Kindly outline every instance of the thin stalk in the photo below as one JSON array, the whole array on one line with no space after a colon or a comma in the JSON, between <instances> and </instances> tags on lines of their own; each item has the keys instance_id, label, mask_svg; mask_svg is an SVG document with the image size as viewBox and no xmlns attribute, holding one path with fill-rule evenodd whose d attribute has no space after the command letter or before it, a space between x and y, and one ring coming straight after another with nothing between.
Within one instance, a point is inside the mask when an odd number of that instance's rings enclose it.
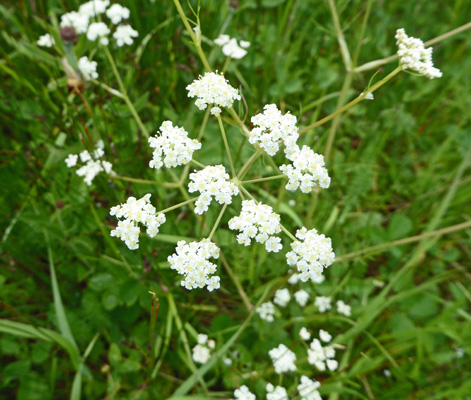
<instances>
[{"instance_id":1,"label":"thin stalk","mask_svg":"<svg viewBox=\"0 0 471 400\"><path fill-rule=\"evenodd\" d=\"M156 214L162 213L166 213L173 210L181 207L190 203L197 201L199 197L195 197L182 202L175 205L160 211Z\"/></svg>"},{"instance_id":2,"label":"thin stalk","mask_svg":"<svg viewBox=\"0 0 471 400\"><path fill-rule=\"evenodd\" d=\"M179 0L174 0L174 3L181 18L197 50L199 56L205 68L208 72L211 72L211 68L202 49L199 41L198 41L194 32L190 25L190 24L182 8Z\"/></svg>"},{"instance_id":3,"label":"thin stalk","mask_svg":"<svg viewBox=\"0 0 471 400\"><path fill-rule=\"evenodd\" d=\"M242 184L255 183L260 182L273 180L278 179L287 178L287 176L283 174L279 175L278 175L270 177L261 178L244 181L239 182Z\"/></svg>"},{"instance_id":4,"label":"thin stalk","mask_svg":"<svg viewBox=\"0 0 471 400\"><path fill-rule=\"evenodd\" d=\"M237 179L241 180L245 175L248 169L258 158L262 153L264 149L258 148L256 152L252 155L242 167L237 176Z\"/></svg>"},{"instance_id":5,"label":"thin stalk","mask_svg":"<svg viewBox=\"0 0 471 400\"><path fill-rule=\"evenodd\" d=\"M298 240L296 238L296 237L289 232L289 230L281 224L280 225L280 226L283 231L293 242Z\"/></svg>"},{"instance_id":6,"label":"thin stalk","mask_svg":"<svg viewBox=\"0 0 471 400\"><path fill-rule=\"evenodd\" d=\"M340 49L345 66L347 72L351 71L352 65L351 57L348 48L343 32L341 28L334 0L329 0L329 6L331 11L335 29L337 34L338 44L339 42Z\"/></svg>"},{"instance_id":7,"label":"thin stalk","mask_svg":"<svg viewBox=\"0 0 471 400\"><path fill-rule=\"evenodd\" d=\"M395 246L402 245L419 241L423 239L442 235L450 233L468 228L471 228L471 221L466 222L448 227L414 236L373 246L354 252L346 254L335 259L335 262L339 262L358 257L364 254L377 252L378 251L382 251Z\"/></svg>"},{"instance_id":8,"label":"thin stalk","mask_svg":"<svg viewBox=\"0 0 471 400\"><path fill-rule=\"evenodd\" d=\"M199 162L193 159L190 161L199 167L203 169L207 167L206 166Z\"/></svg>"},{"instance_id":9,"label":"thin stalk","mask_svg":"<svg viewBox=\"0 0 471 400\"><path fill-rule=\"evenodd\" d=\"M218 216L208 237L208 240L211 240L222 218L227 207L227 204L224 204Z\"/></svg>"},{"instance_id":10,"label":"thin stalk","mask_svg":"<svg viewBox=\"0 0 471 400\"><path fill-rule=\"evenodd\" d=\"M148 184L166 187L171 188L177 188L178 186L179 185L173 183L163 182L161 183L150 180L141 179L122 176L116 175L109 175L109 179L114 179L126 181L135 183Z\"/></svg>"},{"instance_id":11,"label":"thin stalk","mask_svg":"<svg viewBox=\"0 0 471 400\"><path fill-rule=\"evenodd\" d=\"M118 83L119 88L123 98L130 111L144 135L149 139L149 133L147 129L143 123L134 107L134 106L130 100L125 87L121 78L115 62L107 46L103 46L106 55L108 59L116 79Z\"/></svg>"},{"instance_id":12,"label":"thin stalk","mask_svg":"<svg viewBox=\"0 0 471 400\"><path fill-rule=\"evenodd\" d=\"M364 99L366 93L360 95L350 102L333 113L327 116L313 124L310 125L300 130L298 134L302 134L319 126L331 120L340 114L351 108ZM399 73L403 69L400 67L398 67L394 70L384 78L369 88L368 92L372 93L382 86Z\"/></svg>"},{"instance_id":13,"label":"thin stalk","mask_svg":"<svg viewBox=\"0 0 471 400\"><path fill-rule=\"evenodd\" d=\"M221 117L218 114L218 117L217 117L219 125L223 140L226 151L230 165L232 176L234 179L236 176L236 174L230 150L225 131Z\"/></svg>"},{"instance_id":14,"label":"thin stalk","mask_svg":"<svg viewBox=\"0 0 471 400\"><path fill-rule=\"evenodd\" d=\"M244 304L249 312L251 312L252 311L254 307L251 303L237 276L234 273L223 253L221 251L220 256L220 258L223 265L226 271L232 280L236 287L241 297Z\"/></svg>"}]
</instances>

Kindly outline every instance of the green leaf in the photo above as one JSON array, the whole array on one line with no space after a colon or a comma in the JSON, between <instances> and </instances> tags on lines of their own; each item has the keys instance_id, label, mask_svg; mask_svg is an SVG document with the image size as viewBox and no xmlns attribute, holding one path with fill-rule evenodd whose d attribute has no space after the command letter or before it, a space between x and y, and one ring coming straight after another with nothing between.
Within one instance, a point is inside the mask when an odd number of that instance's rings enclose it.
<instances>
[{"instance_id":1,"label":"green leaf","mask_svg":"<svg viewBox=\"0 0 471 400\"><path fill-rule=\"evenodd\" d=\"M390 240L394 240L405 237L409 233L411 232L412 228L412 223L410 219L406 216L402 214L394 214L390 221L387 229L388 235Z\"/></svg>"}]
</instances>

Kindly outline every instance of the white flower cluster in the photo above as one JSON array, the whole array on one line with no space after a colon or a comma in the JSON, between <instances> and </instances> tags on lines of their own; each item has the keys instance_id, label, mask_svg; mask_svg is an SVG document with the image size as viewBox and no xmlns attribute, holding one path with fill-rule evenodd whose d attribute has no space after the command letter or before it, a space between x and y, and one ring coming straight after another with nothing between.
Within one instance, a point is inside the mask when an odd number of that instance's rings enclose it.
<instances>
[{"instance_id":1,"label":"white flower cluster","mask_svg":"<svg viewBox=\"0 0 471 400\"><path fill-rule=\"evenodd\" d=\"M198 190L201 194L195 204L195 213L200 215L204 212L208 210L208 207L214 197L219 204L231 204L232 200L232 196L238 195L239 191L238 187L233 183L229 181L229 176L226 172L224 166L220 165L215 166L209 166L200 171L194 172L189 175L190 180L188 192L192 193Z\"/></svg>"},{"instance_id":2,"label":"white flower cluster","mask_svg":"<svg viewBox=\"0 0 471 400\"><path fill-rule=\"evenodd\" d=\"M135 30L129 25L119 25L116 30L113 34L113 38L115 38L118 47L122 47L124 44L129 45L133 44L133 38L139 37L138 36L138 32Z\"/></svg>"},{"instance_id":3,"label":"white flower cluster","mask_svg":"<svg viewBox=\"0 0 471 400\"><path fill-rule=\"evenodd\" d=\"M291 243L292 251L288 252L286 255L288 265L292 266L296 265L300 274L299 278L304 282L310 279L314 278L318 275L322 274L323 269L328 267L333 263L335 256L332 249L331 239L322 234L318 234L316 229L308 230L304 227L296 231L296 237L300 239Z\"/></svg>"},{"instance_id":4,"label":"white flower cluster","mask_svg":"<svg viewBox=\"0 0 471 400\"><path fill-rule=\"evenodd\" d=\"M208 291L220 288L220 278L217 276L209 276L217 271L217 266L207 260L211 257L217 259L220 251L216 245L207 239L198 242L192 242L188 244L184 241L178 241L176 249L176 253L168 257L168 261L170 264L170 268L176 270L180 275L184 275L184 279L180 284L191 291L191 289L207 287Z\"/></svg>"},{"instance_id":5,"label":"white flower cluster","mask_svg":"<svg viewBox=\"0 0 471 400\"><path fill-rule=\"evenodd\" d=\"M428 79L440 78L442 75L441 71L433 66L432 55L432 47L425 49L424 44L420 39L412 37L408 37L404 30L405 29L397 29L395 37L397 40L398 49L397 54L400 58L400 64L403 69L409 69L427 77Z\"/></svg>"},{"instance_id":6,"label":"white flower cluster","mask_svg":"<svg viewBox=\"0 0 471 400\"><path fill-rule=\"evenodd\" d=\"M199 79L195 80L185 88L189 91L188 97L192 98L197 97L195 104L200 110L206 109L208 105L216 107L222 107L231 108L233 104L234 100L240 100L239 92L231 86L221 73L206 72L204 76L200 76Z\"/></svg>"},{"instance_id":7,"label":"white flower cluster","mask_svg":"<svg viewBox=\"0 0 471 400\"><path fill-rule=\"evenodd\" d=\"M283 344L281 344L277 347L269 351L269 355L272 359L276 374L281 374L297 370L295 365L296 357L295 353L293 352Z\"/></svg>"},{"instance_id":8,"label":"white flower cluster","mask_svg":"<svg viewBox=\"0 0 471 400\"><path fill-rule=\"evenodd\" d=\"M351 306L350 306L346 304L341 300L339 300L336 302L337 308L337 312L349 317L351 316Z\"/></svg>"},{"instance_id":9,"label":"white flower cluster","mask_svg":"<svg viewBox=\"0 0 471 400\"><path fill-rule=\"evenodd\" d=\"M147 194L137 201L135 197L129 197L126 203L112 207L109 214L123 220L119 220L117 228L111 231L111 236L120 238L126 244L129 249L134 250L139 248L139 238L140 228L138 224L140 223L147 227L147 233L151 238L156 236L159 231L159 227L166 221L165 215L160 212L157 216L155 207L150 204L150 200L151 194Z\"/></svg>"},{"instance_id":10,"label":"white flower cluster","mask_svg":"<svg viewBox=\"0 0 471 400\"><path fill-rule=\"evenodd\" d=\"M287 190L293 191L299 188L304 193L310 193L315 187L328 188L331 180L325 167L324 158L322 155L315 153L312 149L307 146L303 146L301 150L296 146L295 150L288 156L294 163L280 166L280 171L287 176L289 180L286 186Z\"/></svg>"},{"instance_id":11,"label":"white flower cluster","mask_svg":"<svg viewBox=\"0 0 471 400\"><path fill-rule=\"evenodd\" d=\"M108 35L112 32L106 23L99 21L91 21L96 17L105 13L112 23L116 25L130 17L130 10L118 4L114 4L107 8L110 4L109 0L91 0L81 5L78 11L73 11L62 15L60 27L74 27L76 34L86 34L88 40L93 41L97 41L104 46L109 44ZM118 46L129 45L133 44L133 38L138 37L138 32L129 25L118 25L112 37L115 39Z\"/></svg>"},{"instance_id":12,"label":"white flower cluster","mask_svg":"<svg viewBox=\"0 0 471 400\"><path fill-rule=\"evenodd\" d=\"M307 303L309 299L309 293L304 290L300 290L296 292L295 291L294 295L296 302L302 307L304 307Z\"/></svg>"},{"instance_id":13,"label":"white flower cluster","mask_svg":"<svg viewBox=\"0 0 471 400\"><path fill-rule=\"evenodd\" d=\"M242 232L236 236L238 243L246 246L250 245L252 239L259 243L264 244L267 252L277 252L282 249L281 238L274 236L281 231L280 220L280 216L273 211L272 207L260 203L258 204L253 200L244 200L242 203L242 210L239 216L234 217L229 221L228 225L231 230L237 230Z\"/></svg>"},{"instance_id":14,"label":"white flower cluster","mask_svg":"<svg viewBox=\"0 0 471 400\"><path fill-rule=\"evenodd\" d=\"M169 168L187 164L191 161L193 152L201 148L201 144L196 139L192 140L188 137L188 133L182 128L177 126L173 126L171 121L164 121L162 125L159 129L161 133L159 136L151 137L148 140L150 147L155 149L153 153L153 158L150 162L149 167L159 169L165 164L165 167Z\"/></svg>"},{"instance_id":15,"label":"white flower cluster","mask_svg":"<svg viewBox=\"0 0 471 400\"><path fill-rule=\"evenodd\" d=\"M39 39L37 42L38 46L44 47L48 47L48 48L52 47L55 43L54 37L48 33L45 34L39 37Z\"/></svg>"},{"instance_id":16,"label":"white flower cluster","mask_svg":"<svg viewBox=\"0 0 471 400\"><path fill-rule=\"evenodd\" d=\"M246 48L250 47L250 42L240 40L240 46L235 38L230 38L230 35L221 34L218 38L214 40L214 43L219 46L222 47L222 51L225 56L230 57L234 59L240 59L244 57L247 53Z\"/></svg>"},{"instance_id":17,"label":"white flower cluster","mask_svg":"<svg viewBox=\"0 0 471 400\"><path fill-rule=\"evenodd\" d=\"M89 186L91 185L93 180L100 172L104 172L108 174L114 174L111 163L107 161L103 161L102 158L104 155L104 144L101 140L96 143L96 149L91 153L85 150L78 154L71 154L64 160L68 168L76 166L78 159L85 164L76 171L77 176L83 176L85 183Z\"/></svg>"},{"instance_id":18,"label":"white flower cluster","mask_svg":"<svg viewBox=\"0 0 471 400\"><path fill-rule=\"evenodd\" d=\"M78 63L78 67L82 75L85 80L96 79L98 78L98 73L96 72L97 66L97 62L95 61L91 61L85 56L84 56L79 59Z\"/></svg>"},{"instance_id":19,"label":"white flower cluster","mask_svg":"<svg viewBox=\"0 0 471 400\"><path fill-rule=\"evenodd\" d=\"M234 395L235 399L240 400L256 400L256 396L252 393L249 390L247 386L244 385L234 391Z\"/></svg>"},{"instance_id":20,"label":"white flower cluster","mask_svg":"<svg viewBox=\"0 0 471 400\"><path fill-rule=\"evenodd\" d=\"M215 340L208 340L208 336L204 334L198 334L197 339L198 343L192 350L192 357L194 361L201 364L205 364L209 359L211 355L211 350L215 349Z\"/></svg>"},{"instance_id":21,"label":"white flower cluster","mask_svg":"<svg viewBox=\"0 0 471 400\"><path fill-rule=\"evenodd\" d=\"M311 333L304 327L302 327L299 333L299 335L303 340L308 341L311 337Z\"/></svg>"},{"instance_id":22,"label":"white flower cluster","mask_svg":"<svg viewBox=\"0 0 471 400\"><path fill-rule=\"evenodd\" d=\"M318 381L314 381L303 375L300 383L297 387L298 392L301 397L301 400L321 400L320 394L317 389L322 385Z\"/></svg>"},{"instance_id":23,"label":"white flower cluster","mask_svg":"<svg viewBox=\"0 0 471 400\"><path fill-rule=\"evenodd\" d=\"M319 312L323 313L331 309L331 297L319 296L315 298L315 305L319 310Z\"/></svg>"},{"instance_id":24,"label":"white flower cluster","mask_svg":"<svg viewBox=\"0 0 471 400\"><path fill-rule=\"evenodd\" d=\"M321 343L318 339L314 339L311 343L308 352L308 362L315 367L321 371L325 371L326 367L332 371L336 370L338 367L338 362L334 359L335 355L335 351L333 346L327 346L323 347ZM321 330L321 339L327 342L331 340L331 336L326 332Z\"/></svg>"},{"instance_id":25,"label":"white flower cluster","mask_svg":"<svg viewBox=\"0 0 471 400\"><path fill-rule=\"evenodd\" d=\"M297 127L296 126L297 118L288 112L284 116L275 104L264 105L264 112L251 117L251 121L255 126L249 134L249 142L252 144L259 143L260 147L264 149L269 155L273 156L278 152L279 148L278 141L282 141L286 147L285 152L287 155L294 151L297 147L296 142L299 136Z\"/></svg>"},{"instance_id":26,"label":"white flower cluster","mask_svg":"<svg viewBox=\"0 0 471 400\"><path fill-rule=\"evenodd\" d=\"M275 294L273 302L281 307L286 307L289 302L291 298L290 293L288 289L284 288L285 289L280 289L275 292Z\"/></svg>"},{"instance_id":27,"label":"white flower cluster","mask_svg":"<svg viewBox=\"0 0 471 400\"><path fill-rule=\"evenodd\" d=\"M269 322L273 322L274 320L275 308L273 303L269 301L269 302L262 303L256 310L262 320Z\"/></svg>"},{"instance_id":28,"label":"white flower cluster","mask_svg":"<svg viewBox=\"0 0 471 400\"><path fill-rule=\"evenodd\" d=\"M271 383L268 383L266 387L267 393L267 397L266 395L267 400L289 400L288 395L286 389L280 386L278 386L274 387Z\"/></svg>"}]
</instances>

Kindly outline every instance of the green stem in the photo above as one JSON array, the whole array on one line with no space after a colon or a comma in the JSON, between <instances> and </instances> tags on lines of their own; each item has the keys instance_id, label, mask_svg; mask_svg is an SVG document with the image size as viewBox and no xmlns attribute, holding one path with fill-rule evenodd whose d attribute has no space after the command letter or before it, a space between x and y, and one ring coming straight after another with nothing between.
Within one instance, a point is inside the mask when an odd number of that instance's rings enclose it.
<instances>
[{"instance_id":1,"label":"green stem","mask_svg":"<svg viewBox=\"0 0 471 400\"><path fill-rule=\"evenodd\" d=\"M120 76L115 62L107 46L103 46L105 52L117 81L123 98L130 111L144 135L149 139L149 133L147 129L144 125L133 105L127 93L126 89Z\"/></svg>"},{"instance_id":2,"label":"green stem","mask_svg":"<svg viewBox=\"0 0 471 400\"><path fill-rule=\"evenodd\" d=\"M300 135L321 125L331 120L340 114L351 108L363 100L367 93L365 90L365 93L360 94L359 96L350 102L333 113L320 120L315 123L304 128L299 131ZM382 86L400 72L403 69L400 67L398 67L394 70L384 78L371 87L368 91L372 93Z\"/></svg>"},{"instance_id":3,"label":"green stem","mask_svg":"<svg viewBox=\"0 0 471 400\"><path fill-rule=\"evenodd\" d=\"M262 148L258 148L256 152L252 155L242 167L237 176L237 179L241 180L245 175L248 169L258 158L261 154L262 154L263 150Z\"/></svg>"},{"instance_id":4,"label":"green stem","mask_svg":"<svg viewBox=\"0 0 471 400\"><path fill-rule=\"evenodd\" d=\"M273 180L278 179L286 178L286 175L282 174L280 175L278 175L270 177L260 178L251 180L243 181L239 182L242 184L255 183L260 182Z\"/></svg>"},{"instance_id":5,"label":"green stem","mask_svg":"<svg viewBox=\"0 0 471 400\"><path fill-rule=\"evenodd\" d=\"M236 176L236 174L230 150L225 131L221 117L218 114L218 117L217 117L219 125L223 140L226 151L230 165L232 176L234 179Z\"/></svg>"},{"instance_id":6,"label":"green stem","mask_svg":"<svg viewBox=\"0 0 471 400\"><path fill-rule=\"evenodd\" d=\"M199 167L203 169L207 167L206 166L199 162L193 159L190 161Z\"/></svg>"},{"instance_id":7,"label":"green stem","mask_svg":"<svg viewBox=\"0 0 471 400\"><path fill-rule=\"evenodd\" d=\"M227 204L224 204L218 216L208 237L209 240L211 240L222 218L224 214L227 207Z\"/></svg>"},{"instance_id":8,"label":"green stem","mask_svg":"<svg viewBox=\"0 0 471 400\"><path fill-rule=\"evenodd\" d=\"M296 237L289 232L290 231L281 224L280 225L280 226L283 231L292 241L297 241Z\"/></svg>"},{"instance_id":9,"label":"green stem","mask_svg":"<svg viewBox=\"0 0 471 400\"><path fill-rule=\"evenodd\" d=\"M179 0L174 0L174 3L181 18L197 50L199 56L206 70L206 71L211 72L211 68L206 58L199 42L196 37L195 33L191 27L189 22L182 8Z\"/></svg>"},{"instance_id":10,"label":"green stem","mask_svg":"<svg viewBox=\"0 0 471 400\"><path fill-rule=\"evenodd\" d=\"M195 197L193 198L192 198L180 203L165 209L158 212L157 214L162 213L166 213L173 210L188 204L193 202L197 201L199 197Z\"/></svg>"},{"instance_id":11,"label":"green stem","mask_svg":"<svg viewBox=\"0 0 471 400\"><path fill-rule=\"evenodd\" d=\"M163 182L161 183L150 180L141 179L122 176L116 175L109 175L109 179L114 179L143 184L148 184L167 187L170 188L177 188L178 186L179 185L173 183Z\"/></svg>"}]
</instances>

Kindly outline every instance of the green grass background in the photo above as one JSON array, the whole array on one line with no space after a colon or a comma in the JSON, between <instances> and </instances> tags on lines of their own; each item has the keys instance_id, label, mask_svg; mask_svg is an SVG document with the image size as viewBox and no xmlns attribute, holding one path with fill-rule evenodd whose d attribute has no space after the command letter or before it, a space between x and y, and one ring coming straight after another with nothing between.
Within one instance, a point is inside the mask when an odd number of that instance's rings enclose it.
<instances>
[{"instance_id":1,"label":"green grass background","mask_svg":"<svg viewBox=\"0 0 471 400\"><path fill-rule=\"evenodd\" d=\"M158 186L107 180L99 175L90 189L63 162L67 154L80 152L91 138L105 140L107 157L119 175L166 182L169 175L148 169L151 152L124 102L94 84L87 87L82 99L67 92L66 79L56 52L35 46L39 36L55 29L61 14L78 8L79 1L4 1L0 6L0 113L1 123L0 204L1 258L0 281L0 399L62 399L79 395L88 399L164 399L177 392L195 399L232 396L233 389L244 383L262 399L266 382L277 383L266 352L281 342L295 342L301 326L329 330L346 349L337 353L342 368L335 374L303 371L321 381L323 398L335 399L465 399L471 397L471 229L390 247L330 266L323 286L303 285L311 294L332 295L352 305L352 319L320 314L310 305L303 309L291 304L272 326L254 317L245 324L248 313L232 280L220 263L221 289L216 293L183 290L166 262L180 237L202 238L206 234L189 209L170 214L157 239L141 238L139 251L132 252L108 234L115 221L108 215L110 206L150 192L157 210L182 201L179 191ZM434 61L444 77L432 81L403 72L376 92L374 101L364 101L340 117L303 136L302 142L322 154L333 128L336 134L328 166L333 185L317 195L286 192L277 181L254 185L252 193L275 208L293 233L299 226L314 227L331 238L337 256L470 221L471 97L471 32L466 31L434 46ZM241 86L251 117L271 102L297 115L301 127L335 111L341 90L347 101L361 93L378 70L377 81L396 67L397 61L362 73L346 73L327 0L267 0L201 1L202 46L214 69L222 69L225 59L210 42L222 32L252 42L247 57L230 64L226 75L234 86ZM134 46L112 50L125 86L149 132L155 132L167 118L196 136L203 118L184 88L204 70L172 1L122 1L131 11L130 24L140 32ZM350 53L359 52L355 66L396 53L395 30L403 26L409 35L429 40L469 22L470 1L389 1L337 0L335 4ZM238 213L240 201L227 212L215 237L253 305L289 271L282 254L268 254L260 247L241 247L227 227L227 220ZM235 339L227 353L240 352L231 369L217 361L201 380L187 380L196 369L187 352L194 345L196 332L208 333L221 347ZM198 160L206 164L226 162L216 121L209 121ZM78 56L94 54L102 83L118 88L104 53L82 37L75 49ZM238 149L242 139L236 127L227 128L231 148ZM272 165L264 159L256 164L251 176L265 175ZM152 321L150 290L161 300L157 319ZM211 227L219 211L213 205L205 220ZM242 150L238 166L252 153L248 144ZM387 290L377 289L371 279L384 280ZM192 16L187 3L182 2L186 15ZM456 348L464 349L464 358L457 357ZM241 337L233 336L242 325ZM283 382L294 387L292 378ZM27 325L7 325L11 321Z\"/></svg>"}]
</instances>

